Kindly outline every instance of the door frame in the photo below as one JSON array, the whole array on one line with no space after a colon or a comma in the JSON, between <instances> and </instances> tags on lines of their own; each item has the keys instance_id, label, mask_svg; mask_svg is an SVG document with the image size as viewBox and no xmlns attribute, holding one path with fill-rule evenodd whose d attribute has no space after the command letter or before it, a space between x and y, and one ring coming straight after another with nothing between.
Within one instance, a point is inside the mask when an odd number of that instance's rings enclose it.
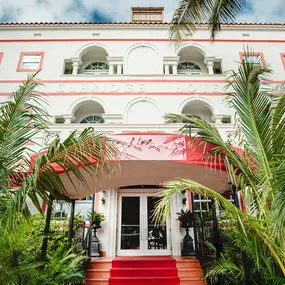
<instances>
[{"instance_id":1,"label":"door frame","mask_svg":"<svg viewBox=\"0 0 285 285\"><path fill-rule=\"evenodd\" d=\"M116 236L117 251L116 249L117 256L130 256L159 255L167 255L167 256L171 255L172 248L171 243L171 239L170 216L169 214L166 221L167 237L167 249L163 250L149 250L148 247L147 233L148 229L147 218L147 197L151 196L155 197L156 195L157 197L158 189L133 188L135 189L119 189L118 192L117 221L117 238ZM121 224L122 202L122 197L140 197L140 250L120 250L121 234Z\"/></svg>"}]
</instances>

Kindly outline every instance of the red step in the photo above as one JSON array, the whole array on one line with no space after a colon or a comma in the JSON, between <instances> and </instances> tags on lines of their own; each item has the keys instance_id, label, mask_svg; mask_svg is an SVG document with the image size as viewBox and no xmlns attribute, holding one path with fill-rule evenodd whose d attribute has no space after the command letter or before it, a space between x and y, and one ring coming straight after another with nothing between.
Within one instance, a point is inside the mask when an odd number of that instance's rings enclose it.
<instances>
[{"instance_id":1,"label":"red step","mask_svg":"<svg viewBox=\"0 0 285 285\"><path fill-rule=\"evenodd\" d=\"M166 285L179 285L180 281L178 277L178 272L176 266L176 260L171 257L123 257L115 258L112 262L112 268L110 274L109 285L155 285L159 284Z\"/></svg>"}]
</instances>

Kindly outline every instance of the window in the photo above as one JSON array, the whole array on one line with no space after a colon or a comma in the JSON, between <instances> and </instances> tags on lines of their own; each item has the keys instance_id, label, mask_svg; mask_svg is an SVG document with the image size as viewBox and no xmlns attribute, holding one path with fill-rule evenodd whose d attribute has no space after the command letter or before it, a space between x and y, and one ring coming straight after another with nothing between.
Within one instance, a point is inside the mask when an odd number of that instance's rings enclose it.
<instances>
[{"instance_id":1,"label":"window","mask_svg":"<svg viewBox=\"0 0 285 285\"><path fill-rule=\"evenodd\" d=\"M284 69L285 69L285 53L280 53L281 59Z\"/></svg>"},{"instance_id":2,"label":"window","mask_svg":"<svg viewBox=\"0 0 285 285\"><path fill-rule=\"evenodd\" d=\"M18 64L17 71L19 72L23 72L28 71L26 72L34 71L38 71L42 66L44 54L44 52L23 52L22 54L21 52L20 58Z\"/></svg>"},{"instance_id":3,"label":"window","mask_svg":"<svg viewBox=\"0 0 285 285\"><path fill-rule=\"evenodd\" d=\"M66 61L64 65L64 74L72 74L73 70L72 62L70 62Z\"/></svg>"},{"instance_id":4,"label":"window","mask_svg":"<svg viewBox=\"0 0 285 285\"><path fill-rule=\"evenodd\" d=\"M109 67L106 63L102 62L94 62L92 63L87 65L87 66L84 71L84 74L103 75L107 75L109 72Z\"/></svg>"},{"instance_id":5,"label":"window","mask_svg":"<svg viewBox=\"0 0 285 285\"><path fill-rule=\"evenodd\" d=\"M240 57L242 62L243 60L248 63L259 64L264 63L264 58L263 53L259 52L250 52L246 53L240 53Z\"/></svg>"},{"instance_id":6,"label":"window","mask_svg":"<svg viewBox=\"0 0 285 285\"><path fill-rule=\"evenodd\" d=\"M185 74L190 75L201 74L201 70L199 66L194 63L190 62L184 62L179 64L177 70L179 75L180 74Z\"/></svg>"},{"instance_id":7,"label":"window","mask_svg":"<svg viewBox=\"0 0 285 285\"><path fill-rule=\"evenodd\" d=\"M212 200L208 198L206 198L199 194L194 194L194 212L199 214L201 217L206 216L207 216L207 214L211 208Z\"/></svg>"},{"instance_id":8,"label":"window","mask_svg":"<svg viewBox=\"0 0 285 285\"><path fill-rule=\"evenodd\" d=\"M102 117L95 115L91 115L93 116L89 116L83 119L82 119L80 123L85 124L97 124L104 123L104 119Z\"/></svg>"},{"instance_id":9,"label":"window","mask_svg":"<svg viewBox=\"0 0 285 285\"><path fill-rule=\"evenodd\" d=\"M2 59L3 59L4 52L0 52L0 65L2 63Z\"/></svg>"},{"instance_id":10,"label":"window","mask_svg":"<svg viewBox=\"0 0 285 285\"><path fill-rule=\"evenodd\" d=\"M199 214L201 218L202 217L207 217L209 212L213 207L213 205L212 207L213 201L209 198L207 198L199 194L194 194L194 212ZM234 205L234 199L232 195L229 195L229 196L225 198ZM220 206L219 209L219 213L222 214L225 212Z\"/></svg>"}]
</instances>

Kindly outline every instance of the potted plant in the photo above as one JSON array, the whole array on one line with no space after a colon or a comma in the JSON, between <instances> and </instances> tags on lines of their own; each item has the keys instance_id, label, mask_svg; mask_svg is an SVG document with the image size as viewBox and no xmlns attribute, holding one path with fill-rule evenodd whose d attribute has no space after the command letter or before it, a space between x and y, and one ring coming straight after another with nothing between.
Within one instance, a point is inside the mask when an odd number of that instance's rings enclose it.
<instances>
[{"instance_id":1,"label":"potted plant","mask_svg":"<svg viewBox=\"0 0 285 285\"><path fill-rule=\"evenodd\" d=\"M178 217L178 219L180 222L182 228L189 228L194 226L195 222L195 214L189 211L189 209L185 210L185 212L182 208L180 213L177 213Z\"/></svg>"},{"instance_id":2,"label":"potted plant","mask_svg":"<svg viewBox=\"0 0 285 285\"><path fill-rule=\"evenodd\" d=\"M189 211L189 209L185 210L185 212L182 208L180 213L177 213L178 217L179 222L180 220L181 227L186 229L186 233L184 238L183 239L183 243L182 256L194 256L195 254L194 246L194 242L193 238L189 235L189 228L194 227L196 219L195 218L195 214Z\"/></svg>"},{"instance_id":3,"label":"potted plant","mask_svg":"<svg viewBox=\"0 0 285 285\"><path fill-rule=\"evenodd\" d=\"M89 213L88 219L90 223L93 227L94 228L101 228L101 222L105 220L105 217L103 213L98 212L94 211L93 214L93 218L92 216L92 212Z\"/></svg>"}]
</instances>

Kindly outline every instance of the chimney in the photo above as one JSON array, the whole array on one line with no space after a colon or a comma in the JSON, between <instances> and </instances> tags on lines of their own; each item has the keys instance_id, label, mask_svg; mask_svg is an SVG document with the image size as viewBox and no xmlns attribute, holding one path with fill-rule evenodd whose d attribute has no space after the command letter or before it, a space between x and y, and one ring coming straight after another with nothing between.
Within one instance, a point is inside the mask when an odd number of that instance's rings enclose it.
<instances>
[{"instance_id":1,"label":"chimney","mask_svg":"<svg viewBox=\"0 0 285 285\"><path fill-rule=\"evenodd\" d=\"M132 7L131 20L131 22L163 22L164 20L164 7Z\"/></svg>"}]
</instances>

